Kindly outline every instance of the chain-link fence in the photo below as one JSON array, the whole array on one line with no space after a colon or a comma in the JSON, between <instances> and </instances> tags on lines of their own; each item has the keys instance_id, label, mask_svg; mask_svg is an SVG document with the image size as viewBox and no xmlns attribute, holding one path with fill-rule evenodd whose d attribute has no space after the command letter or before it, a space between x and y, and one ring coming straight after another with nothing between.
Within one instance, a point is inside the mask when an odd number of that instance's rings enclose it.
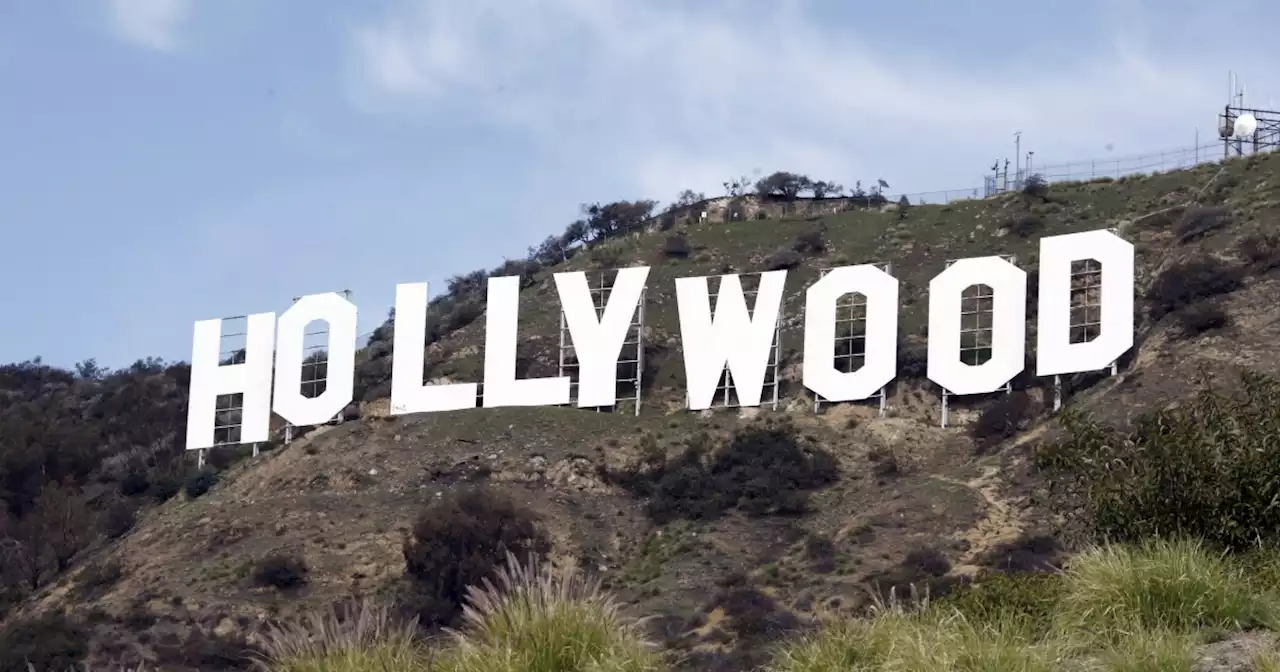
<instances>
[{"instance_id":1,"label":"chain-link fence","mask_svg":"<svg viewBox=\"0 0 1280 672\"><path fill-rule=\"evenodd\" d=\"M931 204L938 205L956 201L983 198L999 192L1018 189L1030 175L1041 175L1048 183L1092 180L1102 178L1120 178L1189 168L1197 165L1222 161L1223 144L1219 141L1195 146L1185 147L1140 154L1108 157L1061 163L1041 164L1034 161L1020 170L1007 170L985 176L982 187L901 194L889 198L890 202L898 202L904 195L911 205Z\"/></svg>"}]
</instances>

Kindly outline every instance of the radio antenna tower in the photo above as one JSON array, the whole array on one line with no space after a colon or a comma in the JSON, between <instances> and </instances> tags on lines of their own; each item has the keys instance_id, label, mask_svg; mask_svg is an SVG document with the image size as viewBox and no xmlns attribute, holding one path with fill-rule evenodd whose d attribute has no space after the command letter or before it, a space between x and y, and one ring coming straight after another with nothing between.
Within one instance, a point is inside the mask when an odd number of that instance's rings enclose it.
<instances>
[{"instance_id":1,"label":"radio antenna tower","mask_svg":"<svg viewBox=\"0 0 1280 672\"><path fill-rule=\"evenodd\" d=\"M1233 71L1228 74L1229 88L1227 102L1219 116L1218 131L1224 147L1223 159L1231 157L1233 147L1237 156L1244 156L1246 146L1250 148L1252 153L1272 150L1280 145L1280 111L1273 109L1264 109L1245 107L1245 88L1239 81L1237 74Z\"/></svg>"}]
</instances>

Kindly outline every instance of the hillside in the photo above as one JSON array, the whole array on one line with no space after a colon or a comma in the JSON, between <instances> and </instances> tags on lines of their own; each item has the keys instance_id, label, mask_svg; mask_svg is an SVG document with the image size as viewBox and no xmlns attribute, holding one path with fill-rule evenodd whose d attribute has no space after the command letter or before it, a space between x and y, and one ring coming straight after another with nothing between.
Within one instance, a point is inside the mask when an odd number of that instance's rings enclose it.
<instances>
[{"instance_id":1,"label":"hillside","mask_svg":"<svg viewBox=\"0 0 1280 672\"><path fill-rule=\"evenodd\" d=\"M423 507L462 488L485 483L537 515L549 535L550 555L590 568L688 669L743 670L763 661L771 644L823 620L864 610L875 594L926 587L936 595L987 569L1034 570L1062 560L1088 535L1066 509L1056 508L1030 450L1064 435L1049 408L1047 381L1023 374L1013 396L953 399L952 427L940 428L938 389L922 377L928 282L949 260L1002 253L1033 274L1039 237L1111 226L1136 245L1139 338L1116 375L1079 375L1065 382L1065 407L1116 426L1207 388L1231 390L1240 370L1280 376L1280 309L1275 300L1280 259L1280 156L1263 155L1148 177L1051 185L1046 193L1004 195L943 206L869 207L737 199L740 217L698 219L691 211L532 264L507 263L497 273L522 275L520 376L555 375L559 340L553 272L648 265L643 413L599 413L571 408L487 409L409 417L387 417L390 320L357 358L361 418L325 428L251 458L242 450L215 450L211 472L191 478L192 461L178 449L185 419L186 365L144 361L120 372L65 372L33 362L0 367L0 497L8 507L0 525L5 643L40 641L49 663L149 660L165 669L236 669L266 622L306 614L353 596L379 596L421 615L431 610L414 600L403 541ZM685 412L674 282L679 277L754 272L789 267L783 326L779 408ZM827 266L888 261L902 284L900 365L883 419L872 404L827 405L819 414L798 380L803 291ZM431 379L478 381L483 365L482 275L456 279L448 296L433 303L427 365Z\"/></svg>"}]
</instances>

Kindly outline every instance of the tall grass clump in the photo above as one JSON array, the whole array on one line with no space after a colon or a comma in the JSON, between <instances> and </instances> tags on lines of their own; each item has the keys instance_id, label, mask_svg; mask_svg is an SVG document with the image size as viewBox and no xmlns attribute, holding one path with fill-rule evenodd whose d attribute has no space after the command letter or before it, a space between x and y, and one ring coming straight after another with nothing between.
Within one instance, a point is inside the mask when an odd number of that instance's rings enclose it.
<instances>
[{"instance_id":1,"label":"tall grass clump","mask_svg":"<svg viewBox=\"0 0 1280 672\"><path fill-rule=\"evenodd\" d=\"M1193 670L1196 662L1195 647L1197 641L1187 634L1162 630L1132 632L1118 643L1114 643L1101 650L1095 657L1107 672L1156 672Z\"/></svg>"},{"instance_id":2,"label":"tall grass clump","mask_svg":"<svg viewBox=\"0 0 1280 672\"><path fill-rule=\"evenodd\" d=\"M914 672L1051 672L1060 656L1055 640L1034 641L1026 637L1022 623L994 613L986 619L970 618L960 610L937 603L924 605L919 608L905 608L896 603L880 607L872 617L836 623L811 636L781 648L768 668L768 672L859 672L877 670L910 670Z\"/></svg>"},{"instance_id":3,"label":"tall grass clump","mask_svg":"<svg viewBox=\"0 0 1280 672\"><path fill-rule=\"evenodd\" d=\"M1081 635L1092 641L1125 643L1140 633L1162 632L1179 633L1239 631L1256 627L1271 627L1277 624L1277 603L1273 594L1260 590L1241 563L1194 540L1149 540L1137 546L1106 545L1076 555L1064 572L1065 590L1057 606L1063 632Z\"/></svg>"},{"instance_id":4,"label":"tall grass clump","mask_svg":"<svg viewBox=\"0 0 1280 672\"><path fill-rule=\"evenodd\" d=\"M341 605L322 612L313 613L296 622L270 626L264 634L262 647L265 653L256 661L258 668L272 672L360 672L390 670L409 672L427 672L433 669L427 651L418 641L416 620L401 621L395 618L387 607L362 601L351 605Z\"/></svg>"},{"instance_id":5,"label":"tall grass clump","mask_svg":"<svg viewBox=\"0 0 1280 672\"><path fill-rule=\"evenodd\" d=\"M535 559L523 562L508 553L506 566L497 573L496 581L487 580L470 588L462 616L463 626L451 632L455 644L437 658L440 672L656 672L666 669L657 651L642 637L636 624L622 614L619 602L602 590L599 578L587 577L568 567L558 569Z\"/></svg>"}]
</instances>

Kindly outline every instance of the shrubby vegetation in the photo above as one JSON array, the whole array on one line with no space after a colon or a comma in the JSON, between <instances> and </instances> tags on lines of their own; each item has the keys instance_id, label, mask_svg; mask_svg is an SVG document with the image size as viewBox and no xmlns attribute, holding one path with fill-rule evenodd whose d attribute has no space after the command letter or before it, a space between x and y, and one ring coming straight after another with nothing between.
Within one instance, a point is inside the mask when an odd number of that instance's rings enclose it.
<instances>
[{"instance_id":1,"label":"shrubby vegetation","mask_svg":"<svg viewBox=\"0 0 1280 672\"><path fill-rule=\"evenodd\" d=\"M403 553L412 589L407 600L421 624L428 627L452 625L461 613L467 589L493 577L507 554L523 564L541 560L550 549L550 540L534 514L503 493L482 487L448 491L426 507L414 522L410 535L404 540Z\"/></svg>"},{"instance_id":2,"label":"shrubby vegetation","mask_svg":"<svg viewBox=\"0 0 1280 672\"><path fill-rule=\"evenodd\" d=\"M1073 409L1067 409L1060 419L1068 435L1063 440L1041 447L1035 457L1039 466L1049 474L1055 498L1065 509L1084 513L1093 534L1107 541L1135 541L1155 536L1186 535L1229 550L1247 550L1262 541L1280 540L1280 459L1274 440L1280 430L1280 381L1246 372L1237 389L1206 389L1190 402L1139 417L1132 428L1122 429L1097 424Z\"/></svg>"},{"instance_id":3,"label":"shrubby vegetation","mask_svg":"<svg viewBox=\"0 0 1280 672\"><path fill-rule=\"evenodd\" d=\"M1192 669L1196 645L1225 634L1280 626L1280 595L1270 573L1189 541L1150 540L1131 546L1100 546L1080 552L1061 573L987 576L938 599L892 595L877 602L864 616L837 620L777 648L764 667L768 672L826 672L853 670L979 671L988 672L1069 669ZM449 639L425 642L410 622L397 622L389 610L366 603L345 614L337 611L274 627L266 637L264 662L268 669L280 671L325 670L358 672L390 669L447 672L582 672L602 670L661 672L674 669L674 661L657 653L596 580L572 569L509 560L494 579L468 589L465 622ZM748 588L727 586L748 602L765 597ZM1275 669L1274 655L1256 654L1257 669ZM763 614L762 608L726 608L725 612ZM742 627L771 627L763 620Z\"/></svg>"},{"instance_id":4,"label":"shrubby vegetation","mask_svg":"<svg viewBox=\"0 0 1280 672\"><path fill-rule=\"evenodd\" d=\"M688 441L681 452L670 458L651 438L642 460L622 471L603 470L602 476L646 500L646 512L658 523L679 519L714 519L734 509L751 516L801 514L808 510L807 493L835 482L839 473L836 459L820 446L808 444L788 422L773 422L740 429L725 446L716 446L708 434L699 435Z\"/></svg>"},{"instance_id":5,"label":"shrubby vegetation","mask_svg":"<svg viewBox=\"0 0 1280 672\"><path fill-rule=\"evenodd\" d=\"M183 439L189 366L148 359L118 371L105 371L91 360L78 365L73 372L45 365L38 360L0 366L0 618L13 603L67 569L80 553L96 543L129 533L137 509L172 496L185 473Z\"/></svg>"},{"instance_id":6,"label":"shrubby vegetation","mask_svg":"<svg viewBox=\"0 0 1280 672\"><path fill-rule=\"evenodd\" d=\"M1244 286L1244 269L1211 257L1206 257L1175 264L1163 270L1156 278L1146 293L1148 315L1154 321L1204 300L1236 291Z\"/></svg>"}]
</instances>

